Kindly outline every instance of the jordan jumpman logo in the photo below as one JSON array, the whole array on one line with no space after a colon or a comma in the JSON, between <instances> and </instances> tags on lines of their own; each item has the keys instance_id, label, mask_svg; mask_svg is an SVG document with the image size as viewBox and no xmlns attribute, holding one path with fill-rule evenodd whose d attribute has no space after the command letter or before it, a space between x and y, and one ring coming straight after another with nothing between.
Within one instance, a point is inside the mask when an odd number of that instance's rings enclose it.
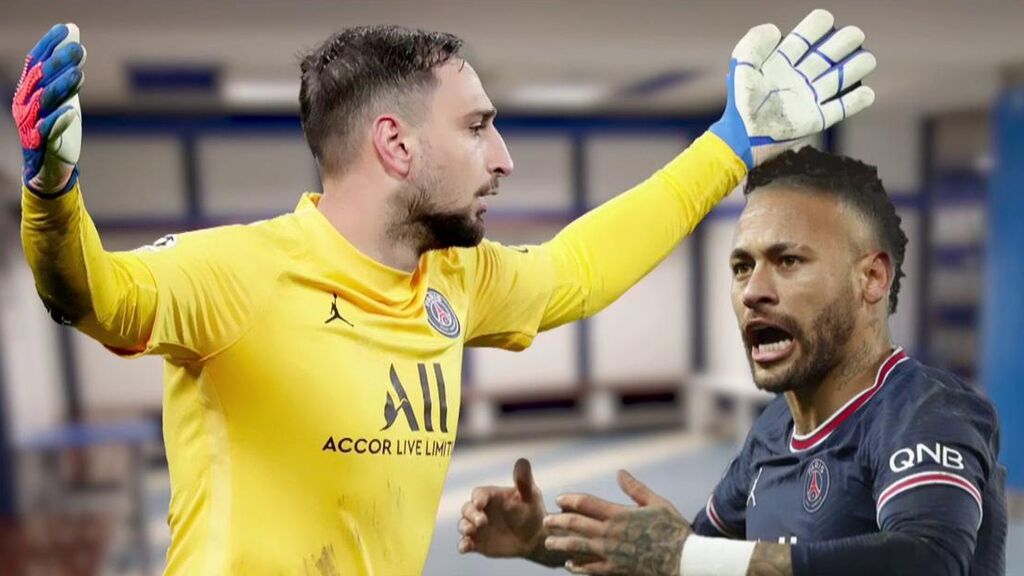
<instances>
[{"instance_id":1,"label":"jordan jumpman logo","mask_svg":"<svg viewBox=\"0 0 1024 576\"><path fill-rule=\"evenodd\" d=\"M355 326L347 320L341 316L337 304L338 295L334 294L330 312L331 316L326 320L325 320L324 324L328 324L336 320L340 320L351 327Z\"/></svg>"}]
</instances>

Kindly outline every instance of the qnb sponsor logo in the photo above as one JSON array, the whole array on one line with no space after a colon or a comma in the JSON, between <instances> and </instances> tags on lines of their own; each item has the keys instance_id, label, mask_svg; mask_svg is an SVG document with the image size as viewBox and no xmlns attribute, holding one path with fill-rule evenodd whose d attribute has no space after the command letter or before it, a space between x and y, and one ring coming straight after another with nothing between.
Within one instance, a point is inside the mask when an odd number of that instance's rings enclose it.
<instances>
[{"instance_id":1,"label":"qnb sponsor logo","mask_svg":"<svg viewBox=\"0 0 1024 576\"><path fill-rule=\"evenodd\" d=\"M438 432L448 434L448 418L446 384L440 363L426 364L417 364L422 401L420 407L414 404L394 365L389 369L389 385L385 390L382 432L389 430L395 431L407 427L408 431L421 434ZM322 446L320 451L344 454L443 457L450 457L453 446L453 440L429 438L408 438L329 436ZM436 390L437 405L435 430L435 407L433 390Z\"/></svg>"},{"instance_id":2,"label":"qnb sponsor logo","mask_svg":"<svg viewBox=\"0 0 1024 576\"><path fill-rule=\"evenodd\" d=\"M889 462L891 470L897 474L924 463L934 463L953 470L963 470L965 466L962 454L957 450L938 443L931 445L919 443L914 447L907 447L899 449L891 455Z\"/></svg>"}]
</instances>

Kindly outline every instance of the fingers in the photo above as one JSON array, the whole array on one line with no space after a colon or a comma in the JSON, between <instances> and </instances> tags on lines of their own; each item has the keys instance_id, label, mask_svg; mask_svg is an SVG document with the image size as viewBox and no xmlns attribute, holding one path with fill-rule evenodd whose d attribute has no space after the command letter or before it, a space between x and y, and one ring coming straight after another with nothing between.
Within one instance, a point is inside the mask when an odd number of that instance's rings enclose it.
<instances>
[{"instance_id":1,"label":"fingers","mask_svg":"<svg viewBox=\"0 0 1024 576\"><path fill-rule=\"evenodd\" d=\"M861 81L877 67L877 60L873 54L861 49L832 68L819 75L813 82L814 89L818 96L819 102L825 101Z\"/></svg>"},{"instance_id":2,"label":"fingers","mask_svg":"<svg viewBox=\"0 0 1024 576\"><path fill-rule=\"evenodd\" d=\"M585 516L599 520L606 520L618 513L626 510L626 507L612 503L592 495L584 494L565 494L560 496L556 499L556 503L561 507L564 512L576 512Z\"/></svg>"},{"instance_id":3,"label":"fingers","mask_svg":"<svg viewBox=\"0 0 1024 576\"><path fill-rule=\"evenodd\" d=\"M574 556L583 555L603 556L605 551L603 542L599 540L594 539L568 535L561 536L550 536L545 539L545 547L549 550L559 552L564 552Z\"/></svg>"},{"instance_id":4,"label":"fingers","mask_svg":"<svg viewBox=\"0 0 1024 576\"><path fill-rule=\"evenodd\" d=\"M459 533L464 536L470 536L475 535L477 531L477 527L475 523L468 519L464 517L459 520L458 527Z\"/></svg>"},{"instance_id":5,"label":"fingers","mask_svg":"<svg viewBox=\"0 0 1024 576\"><path fill-rule=\"evenodd\" d=\"M614 572L612 563L606 560L588 562L568 560L565 565L566 570L575 574L587 574L596 575L613 574Z\"/></svg>"},{"instance_id":6,"label":"fingers","mask_svg":"<svg viewBox=\"0 0 1024 576\"><path fill-rule=\"evenodd\" d=\"M485 526L487 523L487 517L482 511L486 504L486 499L483 505L478 505L478 496L475 489L474 494L472 499L464 504L462 508L462 518L470 522L478 528Z\"/></svg>"},{"instance_id":7,"label":"fingers","mask_svg":"<svg viewBox=\"0 0 1024 576\"><path fill-rule=\"evenodd\" d=\"M748 64L758 69L779 43L781 32L774 24L763 24L750 29L733 50L732 57L739 63Z\"/></svg>"},{"instance_id":8,"label":"fingers","mask_svg":"<svg viewBox=\"0 0 1024 576\"><path fill-rule=\"evenodd\" d=\"M530 462L524 458L520 458L515 462L513 473L513 477L515 485L523 501L528 503L532 501L535 489L535 483L532 474L532 470Z\"/></svg>"},{"instance_id":9,"label":"fingers","mask_svg":"<svg viewBox=\"0 0 1024 576\"><path fill-rule=\"evenodd\" d=\"M43 66L43 84L47 84L53 79L58 76L68 68L74 66L80 66L85 58L85 49L80 43L70 43L54 51L53 55L44 61Z\"/></svg>"},{"instance_id":10,"label":"fingers","mask_svg":"<svg viewBox=\"0 0 1024 576\"><path fill-rule=\"evenodd\" d=\"M839 98L835 98L820 106L824 117L825 129L841 120L854 115L871 105L875 99L875 93L870 87L860 86Z\"/></svg>"},{"instance_id":11,"label":"fingers","mask_svg":"<svg viewBox=\"0 0 1024 576\"><path fill-rule=\"evenodd\" d=\"M640 506L649 506L653 501L660 498L644 484L625 470L620 470L617 476L618 483L621 489Z\"/></svg>"},{"instance_id":12,"label":"fingers","mask_svg":"<svg viewBox=\"0 0 1024 576\"><path fill-rule=\"evenodd\" d=\"M544 528L565 530L579 536L592 537L602 536L606 530L605 523L583 515L572 513L562 513L560 514L552 514L544 518L543 522Z\"/></svg>"},{"instance_id":13,"label":"fingers","mask_svg":"<svg viewBox=\"0 0 1024 576\"><path fill-rule=\"evenodd\" d=\"M72 66L50 81L42 93L39 112L40 116L45 116L77 94L84 80L84 73L78 66Z\"/></svg>"},{"instance_id":14,"label":"fingers","mask_svg":"<svg viewBox=\"0 0 1024 576\"><path fill-rule=\"evenodd\" d=\"M847 26L828 36L825 40L811 48L796 65L797 69L801 71L807 78L815 78L831 68L860 48L865 39L865 34L861 29L855 26Z\"/></svg>"},{"instance_id":15,"label":"fingers","mask_svg":"<svg viewBox=\"0 0 1024 576\"><path fill-rule=\"evenodd\" d=\"M803 19L782 41L778 49L794 66L809 51L811 47L832 31L834 23L834 16L826 10L816 9Z\"/></svg>"},{"instance_id":16,"label":"fingers","mask_svg":"<svg viewBox=\"0 0 1024 576\"><path fill-rule=\"evenodd\" d=\"M459 554L465 554L476 551L475 543L469 538L464 537L459 540L457 547Z\"/></svg>"},{"instance_id":17,"label":"fingers","mask_svg":"<svg viewBox=\"0 0 1024 576\"><path fill-rule=\"evenodd\" d=\"M74 42L79 42L79 31L77 25L70 24L58 24L52 27L37 43L28 54L27 66L31 66L37 63L41 60L48 58L61 43L67 40Z\"/></svg>"}]
</instances>

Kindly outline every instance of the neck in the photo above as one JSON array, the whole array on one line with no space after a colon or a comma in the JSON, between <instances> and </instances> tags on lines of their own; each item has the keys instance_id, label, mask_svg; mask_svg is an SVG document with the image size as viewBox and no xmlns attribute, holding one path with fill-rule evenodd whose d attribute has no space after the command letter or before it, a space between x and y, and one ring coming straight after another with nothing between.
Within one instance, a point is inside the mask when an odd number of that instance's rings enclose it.
<instances>
[{"instance_id":1,"label":"neck","mask_svg":"<svg viewBox=\"0 0 1024 576\"><path fill-rule=\"evenodd\" d=\"M891 354L894 349L887 334L881 337L873 337L851 340L843 359L824 378L819 385L786 392L786 397L794 420L795 430L798 435L808 434L820 426L856 395L874 385L878 369Z\"/></svg>"},{"instance_id":2,"label":"neck","mask_svg":"<svg viewBox=\"0 0 1024 576\"><path fill-rule=\"evenodd\" d=\"M365 255L382 264L411 274L417 268L421 252L412 238L397 237L388 231L394 231L399 224L395 220L395 215L389 205L390 194L369 192L381 189L381 184L358 174L354 174L338 180L323 180L324 191L317 208L348 242Z\"/></svg>"}]
</instances>

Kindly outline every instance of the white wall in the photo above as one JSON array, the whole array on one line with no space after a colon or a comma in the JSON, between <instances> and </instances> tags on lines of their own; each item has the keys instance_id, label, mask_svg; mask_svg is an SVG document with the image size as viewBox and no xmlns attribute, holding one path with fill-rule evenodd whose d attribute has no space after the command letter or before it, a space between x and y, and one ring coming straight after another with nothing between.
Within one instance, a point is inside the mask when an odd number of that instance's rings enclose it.
<instances>
[{"instance_id":1,"label":"white wall","mask_svg":"<svg viewBox=\"0 0 1024 576\"><path fill-rule=\"evenodd\" d=\"M591 320L589 337L592 380L599 386L613 385L617 388L642 387L650 382L679 381L690 372L692 365L692 333L693 319L691 281L692 258L690 244L684 241L665 261L621 298ZM585 144L586 185L589 206L596 206L641 183L685 148L687 141L680 136L617 135L591 137ZM629 234L624 230L615 233Z\"/></svg>"},{"instance_id":2,"label":"white wall","mask_svg":"<svg viewBox=\"0 0 1024 576\"><path fill-rule=\"evenodd\" d=\"M0 335L3 345L3 394L10 433L15 444L21 443L30 437L57 424L64 415L65 408L62 389L61 358L56 324L50 319L36 293L31 273L20 252L4 246L5 257L0 259L3 270L0 280Z\"/></svg>"},{"instance_id":3,"label":"white wall","mask_svg":"<svg viewBox=\"0 0 1024 576\"><path fill-rule=\"evenodd\" d=\"M219 135L201 138L198 143L200 189L206 191L201 200L204 213L216 216L249 215L255 218L269 216L293 210L303 192L320 190L315 161L302 138L291 135L269 136L233 136Z\"/></svg>"},{"instance_id":4,"label":"white wall","mask_svg":"<svg viewBox=\"0 0 1024 576\"><path fill-rule=\"evenodd\" d=\"M186 207L184 161L178 141L170 136L103 136L87 135L83 145L80 167L82 188L89 211L95 219L141 217L171 217L183 215Z\"/></svg>"}]
</instances>

